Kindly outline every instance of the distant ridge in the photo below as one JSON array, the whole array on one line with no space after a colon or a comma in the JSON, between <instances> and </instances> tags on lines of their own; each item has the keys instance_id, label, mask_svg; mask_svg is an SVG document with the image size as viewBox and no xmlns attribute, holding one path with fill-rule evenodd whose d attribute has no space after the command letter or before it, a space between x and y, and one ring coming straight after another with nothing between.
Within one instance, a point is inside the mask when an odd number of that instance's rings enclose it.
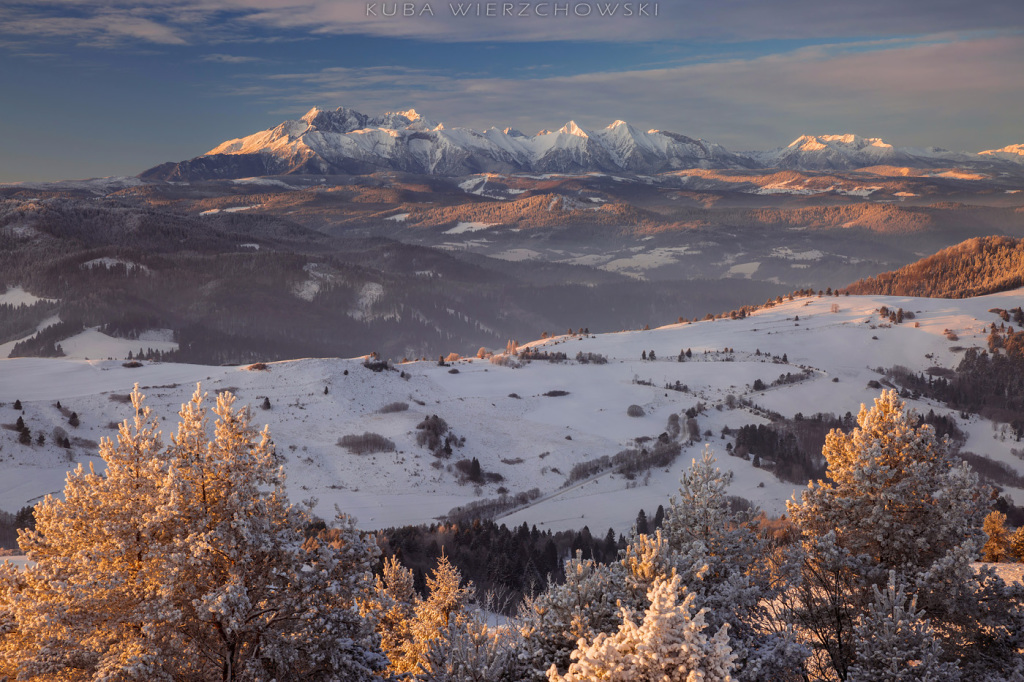
<instances>
[{"instance_id":1,"label":"distant ridge","mask_svg":"<svg viewBox=\"0 0 1024 682\"><path fill-rule=\"evenodd\" d=\"M620 119L603 128L587 129L570 120L559 129L528 136L512 128L476 130L451 126L423 117L413 109L370 116L344 106L333 110L314 107L298 120L287 120L272 128L223 142L205 154L185 161L164 163L138 175L145 180L184 181L287 174L346 175L394 171L455 177L484 172L509 173L597 173L648 174L691 169L783 169L805 171L851 170L883 165L926 169L955 167L1020 172L1024 159L1018 144L977 154L958 153L936 147L922 148L895 147L881 139L850 134L828 135L803 135L784 148L763 152L734 153L715 143L664 130L641 130Z\"/></svg>"},{"instance_id":2,"label":"distant ridge","mask_svg":"<svg viewBox=\"0 0 1024 682\"><path fill-rule=\"evenodd\" d=\"M984 236L970 239L899 269L854 282L844 290L850 294L911 296L937 298L966 298L1010 290L1024 286L1024 240L1003 236Z\"/></svg>"}]
</instances>

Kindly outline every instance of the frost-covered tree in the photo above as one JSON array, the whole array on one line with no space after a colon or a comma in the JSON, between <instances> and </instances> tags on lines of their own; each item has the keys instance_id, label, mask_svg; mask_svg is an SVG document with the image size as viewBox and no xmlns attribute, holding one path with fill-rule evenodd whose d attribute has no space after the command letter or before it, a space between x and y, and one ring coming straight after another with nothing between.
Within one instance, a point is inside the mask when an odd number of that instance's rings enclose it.
<instances>
[{"instance_id":1,"label":"frost-covered tree","mask_svg":"<svg viewBox=\"0 0 1024 682\"><path fill-rule=\"evenodd\" d=\"M603 565L589 559L583 559L579 550L575 557L566 561L564 567L564 584L550 584L545 592L525 598L519 610L517 625L523 638L523 655L528 664L530 679L543 680L548 669L553 665L564 671L570 663L570 656L580 638L593 639L599 632L613 632L621 622L620 603L631 601L618 565Z\"/></svg>"},{"instance_id":2,"label":"frost-covered tree","mask_svg":"<svg viewBox=\"0 0 1024 682\"><path fill-rule=\"evenodd\" d=\"M391 631L383 634L391 661L391 671L414 674L430 671L427 655L434 641L445 637L456 628L465 624L468 618L467 607L474 594L473 583L462 585L461 573L443 554L431 574L426 579L428 594L423 600L412 593L412 574L395 562L391 563L390 575L385 575L386 594L382 604L389 598L395 602L395 607L386 614L379 627L396 626ZM378 596L382 592L378 585Z\"/></svg>"},{"instance_id":3,"label":"frost-covered tree","mask_svg":"<svg viewBox=\"0 0 1024 682\"><path fill-rule=\"evenodd\" d=\"M883 591L872 584L873 600L855 628L855 657L847 678L849 682L956 682L960 679L960 670L955 662L943 662L941 646L924 613L916 607L916 595L908 600L904 585L898 583L895 571L890 571L887 585Z\"/></svg>"},{"instance_id":4,"label":"frost-covered tree","mask_svg":"<svg viewBox=\"0 0 1024 682\"><path fill-rule=\"evenodd\" d=\"M563 676L553 664L548 673L550 682L591 682L597 680L612 682L688 682L698 680L709 682L729 682L734 658L725 625L710 637L705 633L704 610L694 612L694 595L687 595L679 602L681 587L678 575L669 579L659 578L648 593L649 606L639 624L634 621L635 614L628 608L623 609L621 625L615 633L600 633L591 641L581 638L571 656L573 661Z\"/></svg>"},{"instance_id":5,"label":"frost-covered tree","mask_svg":"<svg viewBox=\"0 0 1024 682\"><path fill-rule=\"evenodd\" d=\"M21 533L18 543L36 564L15 577L5 573L0 589L0 650L20 679L115 680L368 680L386 664L370 624L358 612L357 600L371 584L371 566L379 551L372 539L359 533L349 519L307 541L303 531L310 520L308 513L287 503L282 470L267 429L258 433L250 427L248 409L234 409L231 394L218 395L212 434L200 391L181 410L181 423L169 446L164 447L156 423L137 388L132 394L133 422L122 423L116 442L104 438L99 451L108 468L101 474L80 467L68 477L63 500L49 496L35 508L36 529Z\"/></svg>"},{"instance_id":6,"label":"frost-covered tree","mask_svg":"<svg viewBox=\"0 0 1024 682\"><path fill-rule=\"evenodd\" d=\"M788 679L800 677L807 650L796 642L792 633L766 609L778 595L780 586L769 571L770 546L758 527L759 510L753 506L735 511L731 506L726 493L734 475L718 468L711 449L706 446L702 457L694 460L681 479L679 494L670 499L670 507L666 510L663 531L670 554L669 563L680 575L683 583L694 596L698 607L705 609L708 626L715 629L730 623L731 644L736 657L735 677L739 680Z\"/></svg>"},{"instance_id":7,"label":"frost-covered tree","mask_svg":"<svg viewBox=\"0 0 1024 682\"><path fill-rule=\"evenodd\" d=\"M799 502L789 501L788 508L803 537L804 556L793 593L801 602L792 615L827 658L833 673L845 681L853 661L856 622L867 615L873 596L872 586L885 585L892 570L898 579L912 586L942 644L944 660L962 659L962 669L976 679L1006 664L1021 641L1021 589L1008 587L989 572L976 573L970 565L981 545L981 524L989 497L968 465L954 462L944 440L937 439L931 426L919 424L895 391L885 391L870 410L862 405L857 426L849 435L835 429L827 437L823 450L831 482L810 483Z\"/></svg>"},{"instance_id":8,"label":"frost-covered tree","mask_svg":"<svg viewBox=\"0 0 1024 682\"><path fill-rule=\"evenodd\" d=\"M424 667L427 671L419 676L426 682L520 682L527 677L525 662L520 659L521 639L517 630L507 626L490 627L482 621L479 612L475 612L462 622L452 622L439 638L432 639L426 653Z\"/></svg>"},{"instance_id":9,"label":"frost-covered tree","mask_svg":"<svg viewBox=\"0 0 1024 682\"><path fill-rule=\"evenodd\" d=\"M799 503L791 502L787 505L794 521L805 535L822 535L835 530L839 544L855 554L865 554L884 569L913 570L926 567L963 542L977 542L987 502L976 475L966 463L954 463L945 440L937 439L931 425L918 425L916 415L905 412L905 404L894 390L884 392L869 411L863 404L857 419L859 427L848 434L836 429L827 435L823 450L832 482L811 483Z\"/></svg>"},{"instance_id":10,"label":"frost-covered tree","mask_svg":"<svg viewBox=\"0 0 1024 682\"><path fill-rule=\"evenodd\" d=\"M389 671L394 672L411 671L417 668L415 661L405 662L407 643L411 641L411 624L414 617L414 607L418 599L415 592L413 571L403 566L397 558L393 556L385 559L381 576L377 576L374 591L362 605L363 614L373 614L376 622L377 631L381 638L381 648L390 661Z\"/></svg>"}]
</instances>

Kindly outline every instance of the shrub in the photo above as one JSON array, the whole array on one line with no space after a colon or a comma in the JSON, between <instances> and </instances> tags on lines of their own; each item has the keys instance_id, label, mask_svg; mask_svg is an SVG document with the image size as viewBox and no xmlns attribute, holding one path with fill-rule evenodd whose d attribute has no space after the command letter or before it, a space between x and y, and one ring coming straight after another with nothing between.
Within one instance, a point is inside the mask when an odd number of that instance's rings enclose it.
<instances>
[{"instance_id":1,"label":"shrub","mask_svg":"<svg viewBox=\"0 0 1024 682\"><path fill-rule=\"evenodd\" d=\"M363 367L370 370L374 372L380 372L391 368L388 362L383 360L378 360L374 361L368 360L363 363Z\"/></svg>"},{"instance_id":2,"label":"shrub","mask_svg":"<svg viewBox=\"0 0 1024 682\"><path fill-rule=\"evenodd\" d=\"M596 353L588 352L587 354L581 351L576 354L575 360L581 364L596 364L600 365L607 364L608 361L606 356Z\"/></svg>"},{"instance_id":3,"label":"shrub","mask_svg":"<svg viewBox=\"0 0 1024 682\"><path fill-rule=\"evenodd\" d=\"M258 362L245 367L249 371L268 371L268 367L267 363L263 362Z\"/></svg>"},{"instance_id":4,"label":"shrub","mask_svg":"<svg viewBox=\"0 0 1024 682\"><path fill-rule=\"evenodd\" d=\"M122 367L127 368L136 368L141 367L144 365L138 361L133 360L122 363Z\"/></svg>"},{"instance_id":5,"label":"shrub","mask_svg":"<svg viewBox=\"0 0 1024 682\"><path fill-rule=\"evenodd\" d=\"M641 417L645 416L645 410L640 406L635 404L631 404L627 409L627 415L631 417Z\"/></svg>"},{"instance_id":6,"label":"shrub","mask_svg":"<svg viewBox=\"0 0 1024 682\"><path fill-rule=\"evenodd\" d=\"M465 438L459 438L453 434L444 419L432 414L417 425L417 444L428 448L435 457L451 457L453 447L461 447L465 442Z\"/></svg>"},{"instance_id":7,"label":"shrub","mask_svg":"<svg viewBox=\"0 0 1024 682\"><path fill-rule=\"evenodd\" d=\"M396 450L394 442L377 433L365 432L359 436L355 434L343 436L338 440L337 445L346 448L353 454L359 455L380 452L388 452Z\"/></svg>"},{"instance_id":8,"label":"shrub","mask_svg":"<svg viewBox=\"0 0 1024 682\"><path fill-rule=\"evenodd\" d=\"M550 390L542 395L549 397L560 397L564 396L569 395L569 392L564 390Z\"/></svg>"},{"instance_id":9,"label":"shrub","mask_svg":"<svg viewBox=\"0 0 1024 682\"><path fill-rule=\"evenodd\" d=\"M378 414L386 414L400 412L408 410L409 404L405 402L398 401L387 404L377 410Z\"/></svg>"}]
</instances>

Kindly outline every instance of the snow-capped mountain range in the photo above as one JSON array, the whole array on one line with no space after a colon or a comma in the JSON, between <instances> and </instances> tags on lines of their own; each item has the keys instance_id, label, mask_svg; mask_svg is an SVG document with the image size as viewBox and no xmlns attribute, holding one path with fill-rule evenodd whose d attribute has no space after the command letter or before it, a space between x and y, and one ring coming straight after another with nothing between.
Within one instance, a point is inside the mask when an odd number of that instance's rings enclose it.
<instances>
[{"instance_id":1,"label":"snow-capped mountain range","mask_svg":"<svg viewBox=\"0 0 1024 682\"><path fill-rule=\"evenodd\" d=\"M664 130L640 130L620 119L601 129L584 129L571 120L556 131L544 130L530 137L513 128L478 130L446 126L410 110L370 117L345 106L332 110L313 108L299 120L286 121L273 128L224 142L200 157L178 163L166 163L141 173L142 178L172 180L229 178L296 173L325 174L359 174L385 170L451 176L483 172L532 172L549 173L613 172L645 174L692 168L773 168L799 170L847 170L878 165L925 167L956 165L973 167L1012 166L1019 168L1024 162L1024 147L1019 145L973 154L952 152L939 148L896 148L877 138L843 135L801 136L787 147L765 152L734 153L715 143Z\"/></svg>"}]
</instances>

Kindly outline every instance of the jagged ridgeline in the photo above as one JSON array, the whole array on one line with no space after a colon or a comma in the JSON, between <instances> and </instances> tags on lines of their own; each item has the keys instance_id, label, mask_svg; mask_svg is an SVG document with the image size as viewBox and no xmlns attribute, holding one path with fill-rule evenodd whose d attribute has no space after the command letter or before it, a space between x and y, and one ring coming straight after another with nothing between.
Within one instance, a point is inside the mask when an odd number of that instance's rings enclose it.
<instances>
[{"instance_id":1,"label":"jagged ridgeline","mask_svg":"<svg viewBox=\"0 0 1024 682\"><path fill-rule=\"evenodd\" d=\"M987 236L970 239L899 269L857 281L847 287L848 293L866 295L890 295L944 298L966 298L1024 287L1024 240L1006 236Z\"/></svg>"}]
</instances>

